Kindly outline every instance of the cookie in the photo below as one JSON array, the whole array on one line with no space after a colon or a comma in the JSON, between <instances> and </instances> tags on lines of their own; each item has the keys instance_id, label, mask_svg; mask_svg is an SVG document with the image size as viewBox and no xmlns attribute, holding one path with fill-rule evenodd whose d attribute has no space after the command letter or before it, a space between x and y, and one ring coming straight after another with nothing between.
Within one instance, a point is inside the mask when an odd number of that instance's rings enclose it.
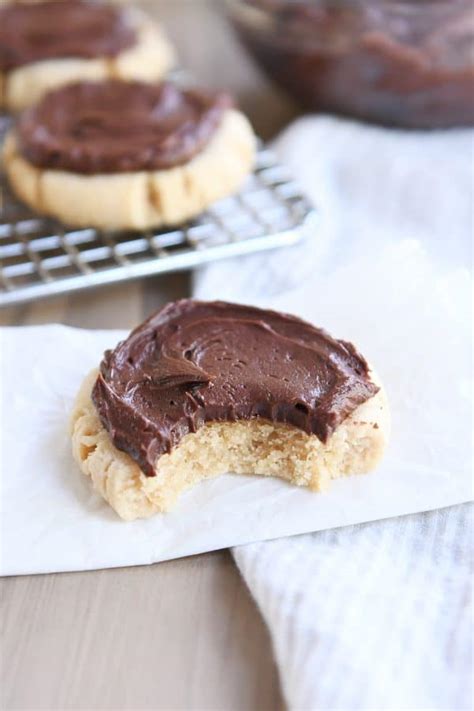
<instances>
[{"instance_id":1,"label":"cookie","mask_svg":"<svg viewBox=\"0 0 474 711\"><path fill-rule=\"evenodd\" d=\"M125 521L171 510L182 492L206 479L228 472L277 477L314 491L325 491L333 478L371 471L381 459L389 435L389 414L386 393L361 355L350 343L335 340L324 331L289 315L221 302L201 302L186 300L170 304L133 331L115 350L106 352L100 367L84 380L70 418L74 457L84 473L91 478L94 487Z\"/></svg>"},{"instance_id":2,"label":"cookie","mask_svg":"<svg viewBox=\"0 0 474 711\"><path fill-rule=\"evenodd\" d=\"M17 127L7 136L4 152L5 168L13 189L22 200L39 213L54 217L72 226L89 226L108 229L142 229L178 224L199 214L215 201L236 191L252 169L255 157L255 137L246 117L234 108L225 94L212 94L196 90L185 90L168 83L157 85L135 82L108 81L103 83L83 83L66 87L49 94L38 104L20 117Z\"/></svg>"},{"instance_id":3,"label":"cookie","mask_svg":"<svg viewBox=\"0 0 474 711\"><path fill-rule=\"evenodd\" d=\"M0 105L10 111L17 112L39 101L46 92L69 83L85 80L101 81L110 78L156 82L162 78L174 63L174 53L171 45L159 26L136 8L116 6L84 0L46 0L46 2L9 4L0 7Z\"/></svg>"}]
</instances>

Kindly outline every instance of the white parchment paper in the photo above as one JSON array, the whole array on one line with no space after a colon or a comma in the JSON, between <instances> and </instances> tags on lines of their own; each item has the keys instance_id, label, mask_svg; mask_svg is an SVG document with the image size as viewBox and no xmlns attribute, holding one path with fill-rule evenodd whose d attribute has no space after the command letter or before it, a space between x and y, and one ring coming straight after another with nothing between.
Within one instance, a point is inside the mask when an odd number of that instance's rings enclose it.
<instances>
[{"instance_id":1,"label":"white parchment paper","mask_svg":"<svg viewBox=\"0 0 474 711\"><path fill-rule=\"evenodd\" d=\"M376 473L335 482L327 494L315 494L277 480L228 475L201 484L184 495L173 512L142 521L124 523L93 490L72 459L67 424L74 395L84 375L99 362L104 348L111 347L125 334L115 331L87 331L57 325L0 329L1 374L1 574L6 575L101 568L143 564L251 542L438 508L469 500L473 496L470 472L471 406L470 280L466 269L443 269L429 260L419 242L406 239L319 277L316 300L311 279L295 290L258 303L296 313L331 331L336 336L354 341L374 365L386 385L391 404L394 431L388 453Z\"/></svg>"}]
</instances>

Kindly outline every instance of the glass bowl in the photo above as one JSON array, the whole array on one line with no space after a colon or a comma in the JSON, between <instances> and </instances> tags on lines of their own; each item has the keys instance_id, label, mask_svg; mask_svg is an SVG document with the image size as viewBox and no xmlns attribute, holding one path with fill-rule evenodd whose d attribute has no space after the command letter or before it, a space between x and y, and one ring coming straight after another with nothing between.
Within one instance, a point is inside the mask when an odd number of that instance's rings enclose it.
<instances>
[{"instance_id":1,"label":"glass bowl","mask_svg":"<svg viewBox=\"0 0 474 711\"><path fill-rule=\"evenodd\" d=\"M307 109L348 115L382 124L416 128L431 128L474 124L474 8L471 0L228 0L230 16L241 41L271 78L283 87Z\"/></svg>"}]
</instances>

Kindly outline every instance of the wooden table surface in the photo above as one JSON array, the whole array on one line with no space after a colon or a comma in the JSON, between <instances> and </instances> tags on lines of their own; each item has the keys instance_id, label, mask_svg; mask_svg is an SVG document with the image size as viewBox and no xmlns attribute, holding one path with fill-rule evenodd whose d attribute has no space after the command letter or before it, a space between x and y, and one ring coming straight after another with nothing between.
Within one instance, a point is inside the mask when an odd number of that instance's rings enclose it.
<instances>
[{"instance_id":1,"label":"wooden table surface","mask_svg":"<svg viewBox=\"0 0 474 711\"><path fill-rule=\"evenodd\" d=\"M209 709L249 711L277 711L283 707L277 671L273 662L269 634L228 550L144 567L87 572L5 578L1 582L3 627L1 643L1 709ZM162 19L178 49L181 61L206 85L231 89L263 138L269 138L297 114L294 106L265 80L237 43L224 18L224 0L150 0L142 5ZM107 288L88 293L15 307L0 312L2 326L59 322L81 327L130 328L167 300L189 295L189 274L175 274Z\"/></svg>"}]
</instances>

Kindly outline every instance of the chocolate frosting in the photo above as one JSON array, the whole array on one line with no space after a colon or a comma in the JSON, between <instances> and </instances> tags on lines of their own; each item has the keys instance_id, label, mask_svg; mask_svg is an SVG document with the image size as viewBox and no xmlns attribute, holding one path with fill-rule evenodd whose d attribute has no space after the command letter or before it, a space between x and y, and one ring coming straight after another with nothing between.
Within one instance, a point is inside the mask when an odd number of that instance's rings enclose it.
<instances>
[{"instance_id":1,"label":"chocolate frosting","mask_svg":"<svg viewBox=\"0 0 474 711\"><path fill-rule=\"evenodd\" d=\"M24 157L38 167L65 170L85 174L167 169L187 162L206 145L220 121L223 111L232 104L230 98L224 93L208 93L194 89L184 90L170 83L156 84L111 80L103 82L83 82L61 88L46 95L40 103L23 114L19 120L17 132L20 150Z\"/></svg>"},{"instance_id":2,"label":"chocolate frosting","mask_svg":"<svg viewBox=\"0 0 474 711\"><path fill-rule=\"evenodd\" d=\"M182 300L169 305L149 318L113 350L105 353L92 394L92 399L101 420L115 446L129 454L147 476L155 476L154 465L158 457L174 448L187 433L194 432L206 422L248 420L257 417L294 426L326 442L330 435L355 408L375 394L379 388L370 380L367 363L352 344L334 339L324 331L294 317L285 314L222 302L205 302Z\"/></svg>"},{"instance_id":3,"label":"chocolate frosting","mask_svg":"<svg viewBox=\"0 0 474 711\"><path fill-rule=\"evenodd\" d=\"M136 31L130 26L122 9L105 4L83 0L50 0L45 2L26 4L10 4L0 9L0 70L8 71L33 62L57 58L85 58L112 57L136 43Z\"/></svg>"}]
</instances>

